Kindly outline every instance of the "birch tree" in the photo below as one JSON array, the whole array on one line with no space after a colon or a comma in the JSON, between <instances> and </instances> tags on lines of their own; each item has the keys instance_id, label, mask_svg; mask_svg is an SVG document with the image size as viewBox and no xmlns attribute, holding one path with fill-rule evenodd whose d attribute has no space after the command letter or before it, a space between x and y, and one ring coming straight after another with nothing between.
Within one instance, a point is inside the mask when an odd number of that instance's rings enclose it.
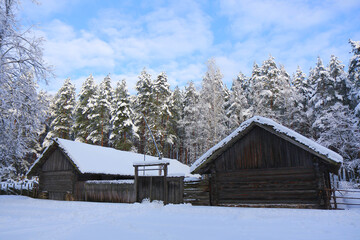
<instances>
[{"instance_id":1,"label":"birch tree","mask_svg":"<svg viewBox=\"0 0 360 240\"><path fill-rule=\"evenodd\" d=\"M39 103L37 96L37 81L47 81L52 76L51 70L43 60L41 47L42 39L34 37L29 29L24 31L16 18L15 14L18 8L19 1L15 0L1 0L0 3L0 117L0 175L4 175L8 176L23 173L26 169L28 165L24 159L24 155L32 151L31 147L37 139L37 134L40 130L42 113L44 108Z\"/></svg>"}]
</instances>

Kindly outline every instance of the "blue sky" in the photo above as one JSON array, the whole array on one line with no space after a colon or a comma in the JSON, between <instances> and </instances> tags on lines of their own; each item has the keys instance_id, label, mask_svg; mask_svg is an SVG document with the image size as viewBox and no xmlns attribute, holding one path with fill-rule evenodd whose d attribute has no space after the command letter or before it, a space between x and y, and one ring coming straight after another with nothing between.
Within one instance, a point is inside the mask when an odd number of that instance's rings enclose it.
<instances>
[{"instance_id":1,"label":"blue sky","mask_svg":"<svg viewBox=\"0 0 360 240\"><path fill-rule=\"evenodd\" d=\"M44 37L44 59L54 67L56 76L45 88L51 92L56 92L62 84L65 78L70 77L79 91L82 83L91 72L98 83L109 73L114 82L126 78L131 94L136 92L133 88L142 69L146 67L154 79L162 70L167 72L171 86L185 86L191 79L199 85L206 70L206 62L209 58L214 57L224 76L223 81L230 87L232 81L240 71L249 76L255 60L259 65L272 54L278 64L283 64L291 75L299 65L307 75L310 67L315 65L318 55L326 65L331 55L336 55L346 66L351 56L348 39L360 41L360 0L325 0L319 1L295 0L289 1L243 0L193 1L189 0L175 1L156 0L152 1L108 0L99 1L91 0L42 0L38 6L29 0L24 0L21 9L21 20L24 25L36 25L35 34Z\"/></svg>"}]
</instances>

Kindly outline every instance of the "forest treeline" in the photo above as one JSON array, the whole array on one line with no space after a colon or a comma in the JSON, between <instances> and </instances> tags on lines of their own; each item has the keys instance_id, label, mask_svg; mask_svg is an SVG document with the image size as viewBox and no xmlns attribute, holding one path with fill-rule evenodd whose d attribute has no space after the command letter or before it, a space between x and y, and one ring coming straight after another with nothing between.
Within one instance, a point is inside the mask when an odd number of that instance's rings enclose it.
<instances>
[{"instance_id":1,"label":"forest treeline","mask_svg":"<svg viewBox=\"0 0 360 240\"><path fill-rule=\"evenodd\" d=\"M38 91L38 83L47 81L53 77L52 68L44 62L41 45L42 39L35 36L30 29L23 29L16 17L20 1L0 1L0 174L0 178L18 177L26 173L29 166L39 155L50 142L52 138L59 137L123 150L156 155L156 150L145 123L145 118L153 134L158 147L163 156L177 159L187 164L194 162L198 157L240 125L244 121L255 115L271 118L341 154L345 160L345 167L359 171L360 161L359 151L360 147L359 119L360 115L360 42L349 40L353 53L346 72L344 66L335 56L331 56L329 63L324 64L320 57L306 76L299 67L293 75L288 74L283 66L276 64L275 59L271 56L260 65L254 64L251 77L240 73L235 78L229 90L223 83L223 75L213 59L208 60L207 70L198 89L190 82L182 89L176 87L171 89L165 72L153 77L144 69L138 76L135 96L128 93L125 80L118 82L114 88L108 75L98 86L91 75L84 81L78 95L70 79L66 79L62 87L55 96L50 96L46 92Z\"/></svg>"},{"instance_id":2,"label":"forest treeline","mask_svg":"<svg viewBox=\"0 0 360 240\"><path fill-rule=\"evenodd\" d=\"M359 120L360 113L359 98L360 42L350 41L353 51L347 73L345 67L336 56L331 56L328 64L324 64L319 57L307 76L299 67L291 77L282 65L277 65L272 55L260 65L254 64L251 76L246 76L241 73L234 79L230 90L223 83L223 77L213 58L207 62L207 70L202 80L201 88L197 90L193 82L189 82L182 90L177 87L171 90L166 73L162 72L156 77L151 76L144 68L140 74L136 86L136 95L132 96L128 93L125 80L119 81L113 89L109 75L97 86L91 74L84 82L77 97L74 86L68 78L55 97L50 102L45 131L45 144L54 137L59 137L129 151L157 155L155 147L145 123L145 118L149 125L159 149L164 157L177 159L187 164L191 164L207 150L238 127L241 123L255 115L271 118L292 129L339 153L344 157L347 167L358 168L360 143Z\"/></svg>"}]
</instances>

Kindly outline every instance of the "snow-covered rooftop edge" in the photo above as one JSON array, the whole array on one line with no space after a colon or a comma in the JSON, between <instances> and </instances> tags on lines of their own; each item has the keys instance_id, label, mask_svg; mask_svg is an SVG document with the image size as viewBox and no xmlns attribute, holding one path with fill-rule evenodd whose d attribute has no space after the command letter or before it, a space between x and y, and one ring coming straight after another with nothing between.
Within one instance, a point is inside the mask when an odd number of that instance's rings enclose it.
<instances>
[{"instance_id":1,"label":"snow-covered rooftop edge","mask_svg":"<svg viewBox=\"0 0 360 240\"><path fill-rule=\"evenodd\" d=\"M117 150L113 148L94 145L68 140L58 138L53 140L53 144L49 145L27 171L26 175L30 174L34 168L44 156L44 154L56 143L69 158L75 166L81 173L110 174L129 176L134 176L134 164L137 163L138 165L160 163L169 165L168 168L168 176L184 176L191 177L196 175L190 174L190 167L182 163L175 159L163 158L165 159L160 160L156 157L132 152Z\"/></svg>"},{"instance_id":2,"label":"snow-covered rooftop edge","mask_svg":"<svg viewBox=\"0 0 360 240\"><path fill-rule=\"evenodd\" d=\"M249 126L253 123L258 123L262 125L266 125L272 127L276 131L284 134L289 137L313 150L318 153L336 162L340 163L344 162L342 156L327 148L304 136L286 127L281 125L270 119L264 117L258 116L254 116L248 120L243 122L239 127L228 136L215 145L211 148L198 159L194 162L190 168L191 173L204 163L212 154L225 145Z\"/></svg>"},{"instance_id":3,"label":"snow-covered rooftop edge","mask_svg":"<svg viewBox=\"0 0 360 240\"><path fill-rule=\"evenodd\" d=\"M51 145L50 145L48 146L47 146L43 152L41 154L34 162L30 167L26 173L25 175L28 175L34 167L40 160L47 151Z\"/></svg>"}]
</instances>

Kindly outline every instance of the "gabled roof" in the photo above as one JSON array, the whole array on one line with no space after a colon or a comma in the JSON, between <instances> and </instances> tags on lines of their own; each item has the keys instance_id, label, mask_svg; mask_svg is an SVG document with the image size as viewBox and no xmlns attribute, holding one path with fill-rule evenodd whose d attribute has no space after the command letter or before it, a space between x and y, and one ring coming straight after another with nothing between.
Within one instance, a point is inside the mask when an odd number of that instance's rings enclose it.
<instances>
[{"instance_id":1,"label":"gabled roof","mask_svg":"<svg viewBox=\"0 0 360 240\"><path fill-rule=\"evenodd\" d=\"M27 172L27 175L34 175L36 168L41 166L55 147L60 148L67 158L80 173L107 174L130 176L134 176L134 169L133 164L144 161L144 155L132 152L122 151L107 147L104 147L57 138L53 142L34 163ZM162 161L169 162L168 171L169 176L173 175L192 176L188 166L174 159L163 158ZM159 161L157 157L145 155L145 162L149 162Z\"/></svg>"},{"instance_id":2,"label":"gabled roof","mask_svg":"<svg viewBox=\"0 0 360 240\"><path fill-rule=\"evenodd\" d=\"M255 116L250 119L242 123L239 128L232 132L232 133L210 149L198 159L193 163L190 169L191 173L198 173L198 171L218 156L229 147L236 141L242 137L251 129L256 125L266 129L306 150L317 156L321 159L331 164L339 166L343 161L343 157L333 151L294 131L288 128L281 125L270 119L263 117Z\"/></svg>"}]
</instances>

